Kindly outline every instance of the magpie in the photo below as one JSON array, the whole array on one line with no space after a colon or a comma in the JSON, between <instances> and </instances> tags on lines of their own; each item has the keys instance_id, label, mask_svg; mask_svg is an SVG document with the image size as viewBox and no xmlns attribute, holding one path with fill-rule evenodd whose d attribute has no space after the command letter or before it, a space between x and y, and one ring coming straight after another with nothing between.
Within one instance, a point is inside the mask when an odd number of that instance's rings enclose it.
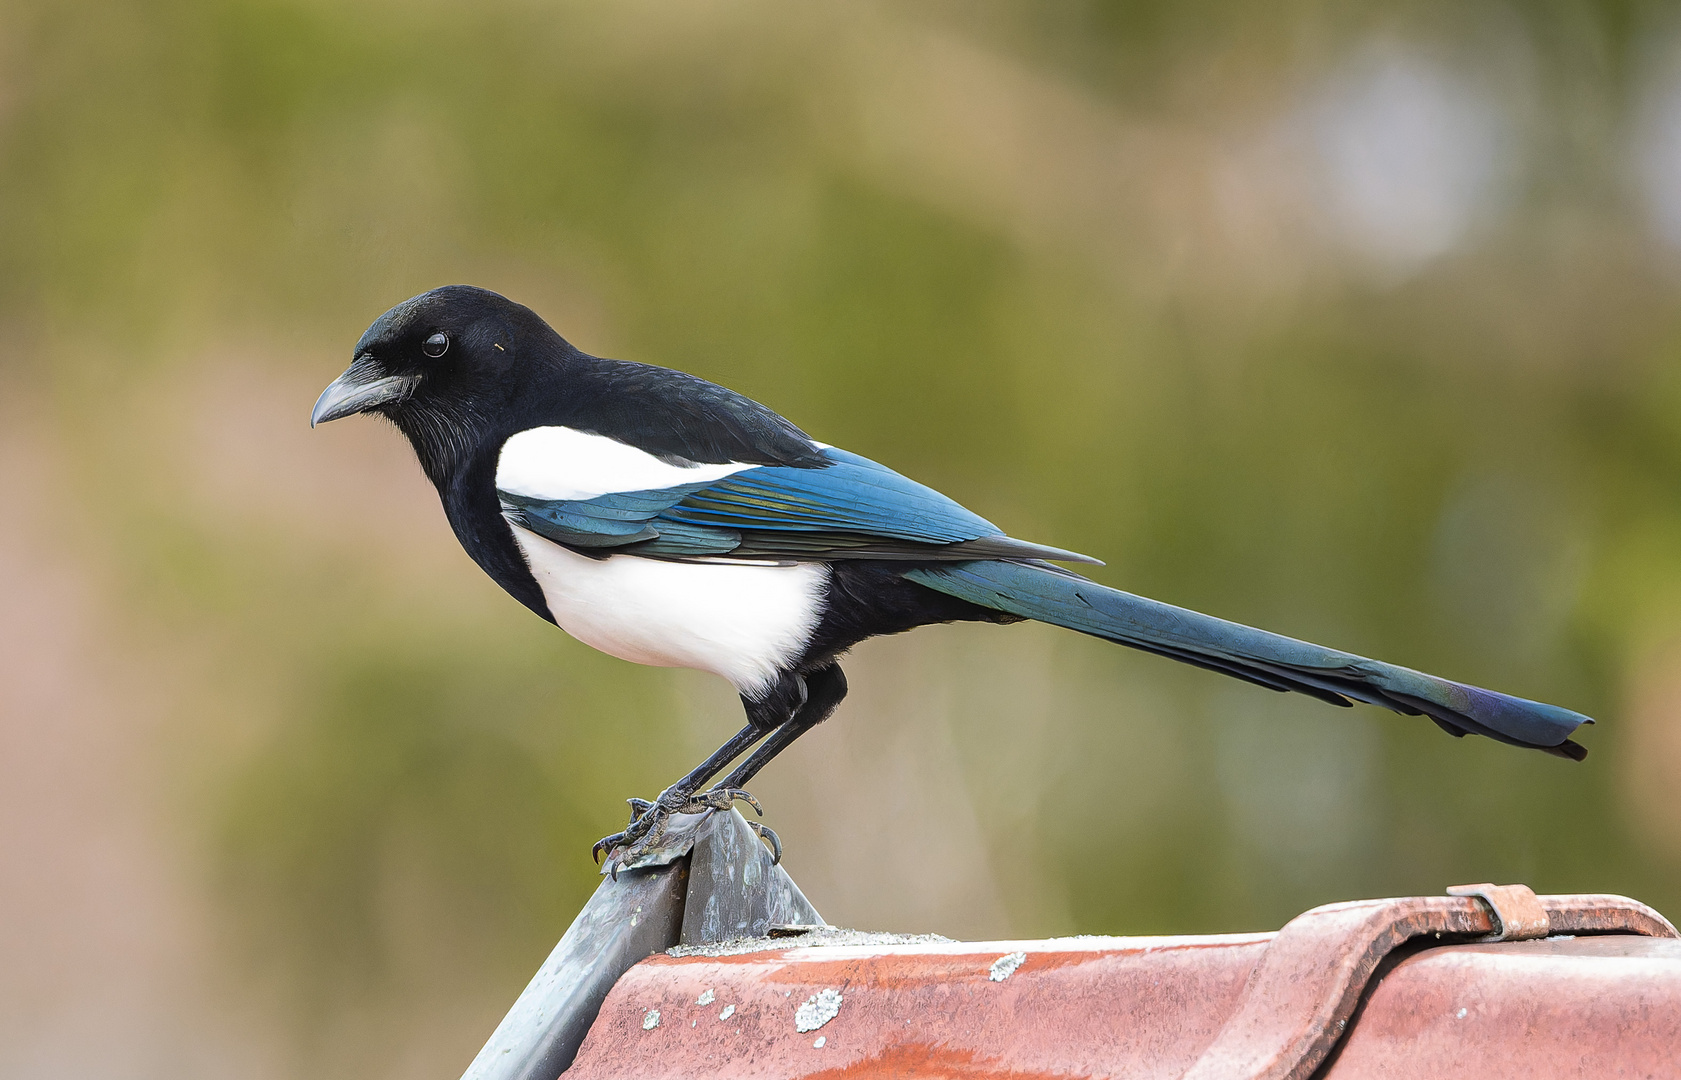
<instances>
[{"instance_id":1,"label":"magpie","mask_svg":"<svg viewBox=\"0 0 1681 1080\"><path fill-rule=\"evenodd\" d=\"M461 545L490 577L534 613L602 652L640 664L697 669L722 676L739 692L747 723L717 751L652 801L633 799L631 824L594 845L614 872L656 849L671 815L757 802L743 787L772 758L835 711L848 689L838 659L862 640L948 621L1047 622L1281 691L1296 691L1342 707L1358 701L1429 719L1453 736L1474 734L1579 760L1587 751L1568 737L1589 717L1259 630L1100 585L1055 563L1098 563L1089 556L1013 538L956 502L871 460L815 440L769 408L711 382L668 368L592 356L569 344L533 311L489 290L456 284L415 296L382 314L358 340L351 365L318 397L311 426L361 412L383 415L408 438Z\"/></svg>"}]
</instances>

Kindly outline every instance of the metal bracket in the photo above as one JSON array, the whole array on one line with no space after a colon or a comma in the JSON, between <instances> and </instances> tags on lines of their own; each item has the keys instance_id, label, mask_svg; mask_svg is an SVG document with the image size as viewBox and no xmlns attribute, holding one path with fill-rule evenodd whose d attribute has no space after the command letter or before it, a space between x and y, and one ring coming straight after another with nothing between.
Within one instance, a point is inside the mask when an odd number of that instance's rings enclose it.
<instances>
[{"instance_id":1,"label":"metal bracket","mask_svg":"<svg viewBox=\"0 0 1681 1080\"><path fill-rule=\"evenodd\" d=\"M1451 896L1474 897L1484 901L1489 909L1495 928L1493 932L1476 940L1482 942L1513 941L1545 938L1551 934L1551 919L1537 896L1528 886L1520 884L1504 885L1481 883L1447 887L1446 893Z\"/></svg>"}]
</instances>

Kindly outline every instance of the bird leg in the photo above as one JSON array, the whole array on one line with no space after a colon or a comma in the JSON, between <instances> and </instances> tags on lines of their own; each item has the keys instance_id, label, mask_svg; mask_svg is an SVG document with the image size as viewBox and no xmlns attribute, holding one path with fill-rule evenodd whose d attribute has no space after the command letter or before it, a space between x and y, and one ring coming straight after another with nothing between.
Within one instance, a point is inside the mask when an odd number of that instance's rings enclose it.
<instances>
[{"instance_id":1,"label":"bird leg","mask_svg":"<svg viewBox=\"0 0 1681 1080\"><path fill-rule=\"evenodd\" d=\"M844 674L838 665L832 664L806 677L807 698L789 720L778 727L734 770L712 790L738 790L749 781L773 758L802 735L828 718L846 696L848 687Z\"/></svg>"},{"instance_id":2,"label":"bird leg","mask_svg":"<svg viewBox=\"0 0 1681 1080\"><path fill-rule=\"evenodd\" d=\"M741 787L766 764L801 735L829 717L847 693L846 680L838 665L831 664L806 677L790 672L762 700L742 699L750 722L706 760L653 801L631 798L632 820L625 830L597 841L591 854L598 859L605 850L611 872L657 845L672 814L726 809L736 801L748 802L762 817L763 811L758 801ZM765 741L737 768L709 790L698 789L762 737ZM778 862L781 856L781 841L771 829L750 821L749 826L769 843Z\"/></svg>"},{"instance_id":3,"label":"bird leg","mask_svg":"<svg viewBox=\"0 0 1681 1080\"><path fill-rule=\"evenodd\" d=\"M848 693L846 679L838 665L831 665L805 678L809 694L805 701L790 719L779 727L739 766L713 789L719 791L737 791L773 758L799 737L828 718ZM779 864L783 851L779 836L767 826L749 821L748 826L771 846L773 854L773 864Z\"/></svg>"}]
</instances>

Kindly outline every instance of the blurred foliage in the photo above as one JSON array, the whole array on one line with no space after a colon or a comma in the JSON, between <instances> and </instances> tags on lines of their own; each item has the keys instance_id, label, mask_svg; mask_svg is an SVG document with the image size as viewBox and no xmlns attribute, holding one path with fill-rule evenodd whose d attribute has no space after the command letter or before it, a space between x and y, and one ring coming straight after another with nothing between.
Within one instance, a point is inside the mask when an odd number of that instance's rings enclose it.
<instances>
[{"instance_id":1,"label":"blurred foliage","mask_svg":"<svg viewBox=\"0 0 1681 1080\"><path fill-rule=\"evenodd\" d=\"M907 3L864 6L321 3L310 0L8 2L0 32L0 291L7 384L38 395L76 466L73 489L132 637L209 657L203 687L182 697L178 774L183 830L201 840L240 965L283 974L309 1030L345 1001L402 997L403 956L451 942L429 977L491 987L474 1007L493 1016L593 885L587 844L618 823L622 796L653 793L725 732L683 723L690 683L597 657L546 629L460 560L403 554L448 542L441 516L341 519L283 491L295 442L258 442L269 415L297 425L372 317L422 288L460 279L507 291L587 350L686 368L762 399L811 431L940 487L1015 533L1106 557L1105 583L1598 715L1585 766L1439 734L1426 725L1279 698L1061 634L1044 691L1043 797L1022 822L992 805L1014 765L988 753L1011 719L977 690L951 705L957 752L1000 882L1031 865L1066 902L1056 910L1010 893L1005 933L1211 931L1275 926L1308 905L1352 896L1430 892L1456 880L1523 880L1544 891L1627 891L1675 915L1681 908L1680 807L1627 797L1628 763L1647 753L1623 719L1642 669L1681 629L1681 351L1675 253L1653 234L1630 162L1643 88L1662 83L1675 12L1642 4ZM1314 90L1373 39L1406 42L1446 70L1486 51L1510 67L1518 182L1444 253L1396 268L1302 222L1324 199L1311 185L1263 205L1261 241L1222 219L1315 116ZM180 440L211 409L228 414L208 441ZM1003 692L1012 679L1006 657L972 682ZM224 454L254 478L206 481ZM950 101L896 93L951 85Z\"/></svg>"}]
</instances>

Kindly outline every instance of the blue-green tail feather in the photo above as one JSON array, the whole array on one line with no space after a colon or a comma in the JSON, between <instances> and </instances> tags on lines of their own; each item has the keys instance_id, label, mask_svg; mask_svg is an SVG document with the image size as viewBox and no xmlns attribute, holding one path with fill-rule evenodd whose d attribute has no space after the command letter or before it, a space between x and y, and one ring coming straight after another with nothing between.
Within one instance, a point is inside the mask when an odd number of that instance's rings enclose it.
<instances>
[{"instance_id":1,"label":"blue-green tail feather","mask_svg":"<svg viewBox=\"0 0 1681 1080\"><path fill-rule=\"evenodd\" d=\"M1260 630L1116 590L1047 564L988 560L913 569L904 576L928 587L993 610L1046 622L1228 674L1278 690L1301 692L1345 706L1350 698L1411 715L1426 715L1456 737L1471 733L1580 760L1587 751L1568 737L1590 718L1569 710L1474 687Z\"/></svg>"}]
</instances>

